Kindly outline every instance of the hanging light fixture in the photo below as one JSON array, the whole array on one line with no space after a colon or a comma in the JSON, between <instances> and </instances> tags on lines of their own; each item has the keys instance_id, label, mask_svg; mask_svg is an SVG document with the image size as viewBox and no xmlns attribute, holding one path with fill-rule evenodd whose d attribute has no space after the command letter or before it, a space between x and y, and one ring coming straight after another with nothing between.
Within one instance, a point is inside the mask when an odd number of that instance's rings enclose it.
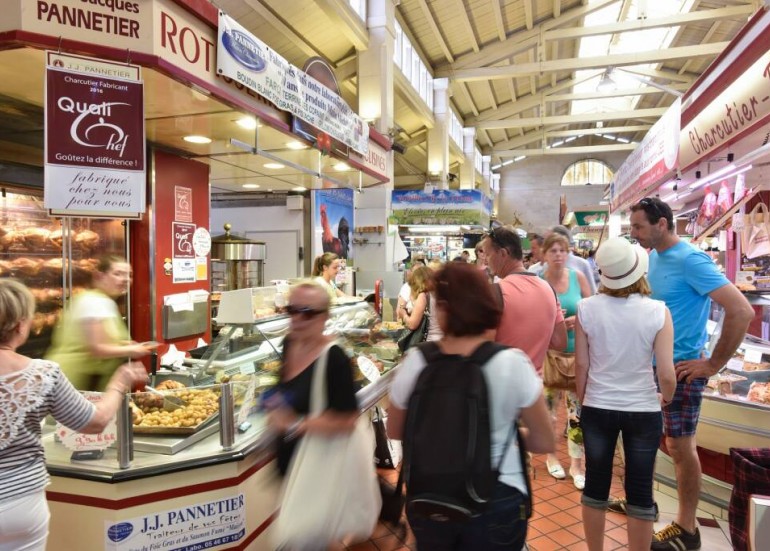
<instances>
[{"instance_id":1,"label":"hanging light fixture","mask_svg":"<svg viewBox=\"0 0 770 551\"><path fill-rule=\"evenodd\" d=\"M603 74L597 87L597 91L602 92L611 92L617 90L617 83L613 80L612 75L613 67L608 67Z\"/></svg>"}]
</instances>

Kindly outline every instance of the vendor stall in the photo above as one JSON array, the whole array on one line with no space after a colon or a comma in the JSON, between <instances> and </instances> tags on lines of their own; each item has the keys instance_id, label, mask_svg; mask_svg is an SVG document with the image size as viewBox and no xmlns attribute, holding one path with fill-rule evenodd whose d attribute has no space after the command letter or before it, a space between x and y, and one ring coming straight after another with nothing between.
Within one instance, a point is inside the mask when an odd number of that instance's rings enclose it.
<instances>
[{"instance_id":1,"label":"vendor stall","mask_svg":"<svg viewBox=\"0 0 770 551\"><path fill-rule=\"evenodd\" d=\"M48 468L53 480L47 492L52 514L50 540L63 549L104 549L127 550L179 548L184 549L270 549L268 530L274 517L279 483L272 462L272 438L259 407L261 394L276 382L282 341L288 330L289 318L283 314L260 317L259 304L276 292L271 288L223 292L220 313L223 328L219 337L199 359L188 359L185 370L161 371L153 381L162 394L144 392L127 395L125 415L131 415L130 430L126 435L117 430L93 437L51 429L44 439ZM366 413L385 393L400 353L392 329L384 328L369 304L362 302L333 306L327 331L334 333L350 356L359 390L357 395L361 411Z\"/></svg>"}]
</instances>

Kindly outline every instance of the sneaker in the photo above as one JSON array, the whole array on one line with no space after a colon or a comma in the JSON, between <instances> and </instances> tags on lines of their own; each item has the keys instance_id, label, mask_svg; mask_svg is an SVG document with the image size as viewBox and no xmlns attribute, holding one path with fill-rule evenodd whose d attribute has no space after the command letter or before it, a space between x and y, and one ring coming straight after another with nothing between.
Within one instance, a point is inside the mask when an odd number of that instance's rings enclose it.
<instances>
[{"instance_id":1,"label":"sneaker","mask_svg":"<svg viewBox=\"0 0 770 551\"><path fill-rule=\"evenodd\" d=\"M682 551L697 550L701 548L701 541L699 531L697 526L694 533L690 534L675 522L673 522L654 534L651 546L651 551Z\"/></svg>"},{"instance_id":2,"label":"sneaker","mask_svg":"<svg viewBox=\"0 0 770 551\"><path fill-rule=\"evenodd\" d=\"M622 514L627 514L626 508L627 502L625 498L614 498L609 500L607 508L608 511L617 513ZM658 522L659 516L659 510L657 502L654 502L653 506L654 506L655 517L654 520Z\"/></svg>"}]
</instances>

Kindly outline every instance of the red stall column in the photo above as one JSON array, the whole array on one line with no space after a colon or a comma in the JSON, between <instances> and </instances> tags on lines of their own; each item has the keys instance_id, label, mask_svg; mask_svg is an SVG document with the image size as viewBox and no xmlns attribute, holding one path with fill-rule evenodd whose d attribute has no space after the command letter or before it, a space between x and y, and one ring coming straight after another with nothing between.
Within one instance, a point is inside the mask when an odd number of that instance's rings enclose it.
<instances>
[{"instance_id":1,"label":"red stall column","mask_svg":"<svg viewBox=\"0 0 770 551\"><path fill-rule=\"evenodd\" d=\"M198 227L208 231L210 217L209 166L159 150L152 150L148 156L151 162L148 172L148 209L140 221L130 223L130 250L134 276L131 300L131 335L136 341L153 340L163 343L157 352L162 356L172 342L180 350L188 350L195 347L199 337L210 343L210 322L201 333L175 339L163 339L162 320L164 297L193 290L209 290L210 261L208 253L202 261L190 247L191 232ZM207 305L207 319L210 319L210 300ZM189 270L190 263L195 265L193 271Z\"/></svg>"}]
</instances>

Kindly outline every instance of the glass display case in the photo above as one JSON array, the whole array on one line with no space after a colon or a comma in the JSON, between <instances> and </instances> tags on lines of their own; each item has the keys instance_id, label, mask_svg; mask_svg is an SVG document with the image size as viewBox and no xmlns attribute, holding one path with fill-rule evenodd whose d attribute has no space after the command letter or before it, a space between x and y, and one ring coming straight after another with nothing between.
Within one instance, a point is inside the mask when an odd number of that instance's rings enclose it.
<instances>
[{"instance_id":1,"label":"glass display case","mask_svg":"<svg viewBox=\"0 0 770 551\"><path fill-rule=\"evenodd\" d=\"M734 356L719 373L710 378L705 392L696 436L698 447L729 456L729 447L770 447L770 342L755 336L747 334ZM714 321L709 321L708 330L710 337L707 348L712 351L720 335L723 319L723 310L716 304L713 317ZM770 306L770 302L762 295L746 295L750 302L756 306Z\"/></svg>"},{"instance_id":2,"label":"glass display case","mask_svg":"<svg viewBox=\"0 0 770 551\"><path fill-rule=\"evenodd\" d=\"M271 440L260 405L262 393L277 383L283 339L289 331L290 319L286 314L274 314L270 317L254 318L253 313L248 322L226 323L213 343L195 358L186 358L184 369L161 369L151 379L151 389L127 395L123 420L119 417L117 423L130 425L127 435L100 439L114 443L98 456L88 461L72 460L72 449L64 445L54 430L44 437L49 470L56 475L91 479L126 480L160 473L237 460L246 454L269 451ZM350 357L358 390L357 397L362 411L369 409L386 393L390 374L401 355L395 340L399 329L381 323L370 303L358 302L331 306L326 332L334 337ZM244 290L223 293L223 305L227 305L229 293L251 311L252 303L241 300ZM272 288L254 289L250 296L261 296ZM122 460L127 454L133 456L127 465Z\"/></svg>"},{"instance_id":3,"label":"glass display case","mask_svg":"<svg viewBox=\"0 0 770 551\"><path fill-rule=\"evenodd\" d=\"M107 253L125 256L125 228L120 220L76 218L51 218L43 205L42 196L36 195L34 190L15 191L4 189L0 199L0 277L15 277L29 287L36 300L36 310L27 342L19 349L20 353L34 357L42 357L50 344L51 333L58 320L66 300L89 286L99 258Z\"/></svg>"}]
</instances>

